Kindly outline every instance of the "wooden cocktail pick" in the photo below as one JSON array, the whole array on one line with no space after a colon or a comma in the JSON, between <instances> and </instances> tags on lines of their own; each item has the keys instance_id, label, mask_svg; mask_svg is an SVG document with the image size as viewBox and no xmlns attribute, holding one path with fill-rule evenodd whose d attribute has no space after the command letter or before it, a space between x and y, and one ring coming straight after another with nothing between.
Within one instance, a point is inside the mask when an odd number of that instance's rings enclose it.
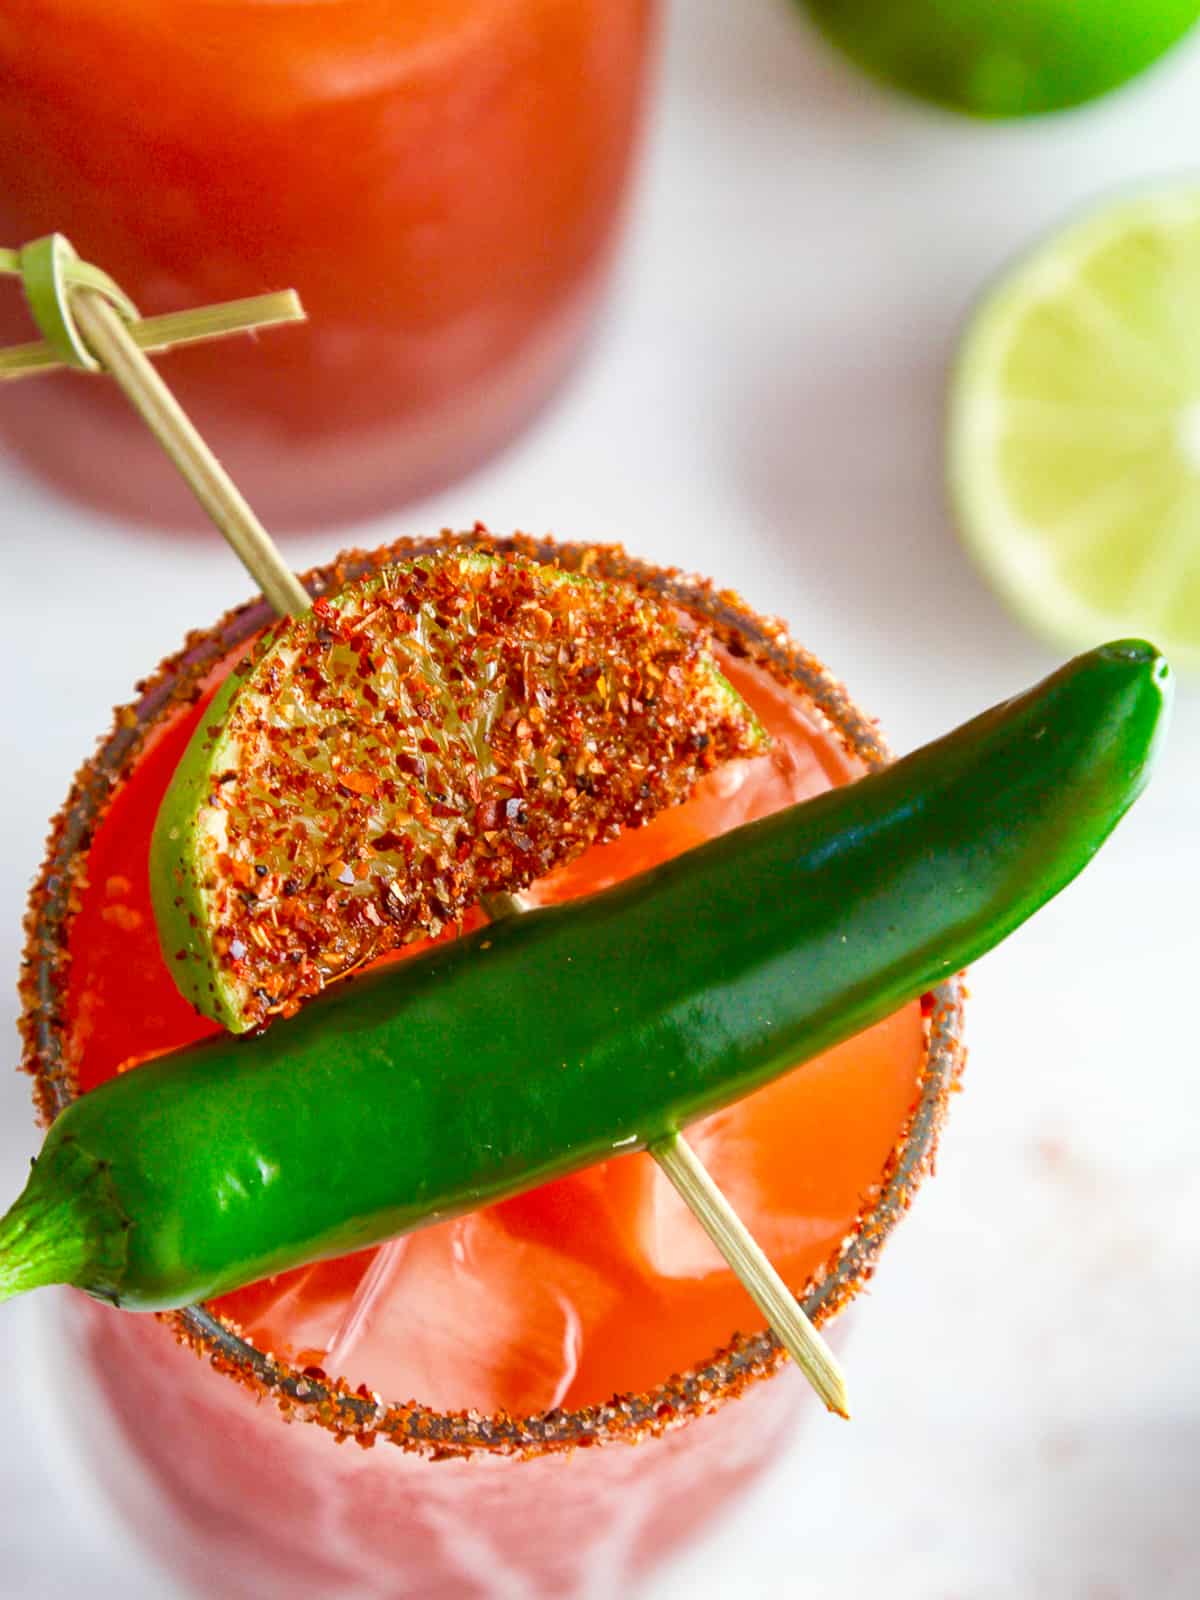
<instances>
[{"instance_id":1,"label":"wooden cocktail pick","mask_svg":"<svg viewBox=\"0 0 1200 1600\"><path fill-rule=\"evenodd\" d=\"M279 614L302 615L312 602L256 516L150 362L146 352L167 349L172 345L305 318L298 297L291 291L142 321L131 301L105 273L80 259L64 236L54 234L17 250L0 250L0 274L19 276L45 342L0 349L0 379L20 377L67 366L109 373L148 426L265 597ZM837 1359L681 1134L649 1145L649 1151L763 1313L771 1327L829 1410L848 1417L846 1383ZM483 909L493 919L531 909L519 895L498 894L487 897Z\"/></svg>"},{"instance_id":2,"label":"wooden cocktail pick","mask_svg":"<svg viewBox=\"0 0 1200 1600\"><path fill-rule=\"evenodd\" d=\"M648 1144L648 1150L766 1319L775 1334L829 1410L848 1419L848 1395L844 1375L837 1360L759 1244L681 1133ZM491 920L528 911L534 908L521 894L497 894L484 897L483 908Z\"/></svg>"},{"instance_id":3,"label":"wooden cocktail pick","mask_svg":"<svg viewBox=\"0 0 1200 1600\"><path fill-rule=\"evenodd\" d=\"M105 273L80 260L66 238L56 233L20 249L0 251L0 273L20 276L32 314L45 336L45 343L0 350L0 376L21 377L65 366L110 373L181 473L200 503L277 612L300 615L312 602L235 484L212 453L144 352L288 321L305 320L299 297L291 291L140 322L131 301ZM164 341L172 326L185 330Z\"/></svg>"}]
</instances>

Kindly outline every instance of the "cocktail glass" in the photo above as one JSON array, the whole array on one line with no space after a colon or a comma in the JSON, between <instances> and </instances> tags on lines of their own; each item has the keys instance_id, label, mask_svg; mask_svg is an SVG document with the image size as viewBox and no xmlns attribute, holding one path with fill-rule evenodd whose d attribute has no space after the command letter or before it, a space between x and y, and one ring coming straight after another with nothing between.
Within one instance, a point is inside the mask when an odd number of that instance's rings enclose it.
<instances>
[{"instance_id":1,"label":"cocktail glass","mask_svg":"<svg viewBox=\"0 0 1200 1600\"><path fill-rule=\"evenodd\" d=\"M0 241L12 246L58 230L119 281L145 315L291 286L300 292L311 321L278 337L176 351L163 374L264 519L276 530L340 522L383 510L451 479L501 446L542 407L569 370L593 321L621 217L652 52L654 0L436 0L417 6L386 0L184 0L165 6L153 0L11 0L0 31ZM165 526L200 523L156 449L113 387L74 373L24 383L0 408L0 441L56 486L108 512ZM33 336L15 290L0 295L0 344Z\"/></svg>"},{"instance_id":2,"label":"cocktail glass","mask_svg":"<svg viewBox=\"0 0 1200 1600\"><path fill-rule=\"evenodd\" d=\"M767 1464L790 1428L817 1405L768 1332L727 1336L721 1350L690 1347L691 1359L637 1389L597 1403L565 1404L534 1414L441 1409L376 1393L247 1342L222 1309L195 1307L162 1319L119 1313L72 1292L61 1297L75 1407L104 1417L104 1446L95 1466L142 1535L173 1569L208 1593L249 1597L277 1591L299 1596L603 1596L624 1593L635 1576L695 1531ZM77 1092L75 1047L87 1017L71 994L68 941L72 924L99 885L86 883L89 845L114 790L155 731L195 700L209 672L271 620L260 602L242 607L191 643L153 678L81 775L55 830L33 907L24 1028L42 1109L50 1117ZM806 1310L821 1324L843 1311L872 1272L880 1249L931 1163L941 1120L962 1062L960 990L952 981L928 996L910 1103L891 1125L854 1214L802 1289ZM732 596L607 550L522 542L525 554L642 585L711 627L730 661L747 663L795 691L797 711L841 747L852 773L888 760L877 729L819 664ZM436 547L407 541L374 556L355 554L321 573L323 582L356 575L383 557L399 558ZM142 1016L130 1023L130 1048L145 1054L154 1043L138 1036ZM856 1092L852 1075L829 1080L843 1095ZM113 1438L119 1439L126 1469L114 1472ZM116 927L135 913L117 898ZM789 1145L799 1130L784 1125L775 1137ZM836 1142L839 1127L828 1124L819 1137Z\"/></svg>"}]
</instances>

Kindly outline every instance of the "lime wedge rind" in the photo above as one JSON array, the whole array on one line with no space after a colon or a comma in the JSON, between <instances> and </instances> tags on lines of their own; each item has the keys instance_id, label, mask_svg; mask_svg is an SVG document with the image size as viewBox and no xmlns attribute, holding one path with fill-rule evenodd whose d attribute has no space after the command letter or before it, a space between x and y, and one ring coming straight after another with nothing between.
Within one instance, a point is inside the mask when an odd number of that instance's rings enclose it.
<instances>
[{"instance_id":1,"label":"lime wedge rind","mask_svg":"<svg viewBox=\"0 0 1200 1600\"><path fill-rule=\"evenodd\" d=\"M683 627L669 605L622 586L517 558L474 552L420 557L385 567L316 602L310 614L279 623L223 684L196 728L162 801L149 848L151 892L163 954L185 999L236 1033L290 1012L320 988L415 937L435 937L486 893L518 889L559 862L683 799L703 774L724 760L763 753L769 738L698 635Z\"/></svg>"}]
</instances>

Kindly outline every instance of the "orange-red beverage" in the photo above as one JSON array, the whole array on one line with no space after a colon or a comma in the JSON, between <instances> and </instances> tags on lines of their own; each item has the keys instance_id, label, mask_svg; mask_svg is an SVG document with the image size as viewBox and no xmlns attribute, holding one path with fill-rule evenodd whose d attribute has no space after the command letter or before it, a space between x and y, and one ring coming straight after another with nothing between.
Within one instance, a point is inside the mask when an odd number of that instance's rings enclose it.
<instances>
[{"instance_id":1,"label":"orange-red beverage","mask_svg":"<svg viewBox=\"0 0 1200 1600\"><path fill-rule=\"evenodd\" d=\"M147 0L5 0L0 34L0 243L14 246L55 230L116 277L145 315L290 286L300 290L311 322L263 337L176 352L163 374L269 526L309 526L377 512L448 479L504 443L544 401L566 372L589 325L615 237L644 92L654 0ZM113 386L68 374L27 383L0 406L0 441L64 489L116 514L173 525L198 515ZM31 336L16 289L0 293L0 344Z\"/></svg>"},{"instance_id":2,"label":"orange-red beverage","mask_svg":"<svg viewBox=\"0 0 1200 1600\"><path fill-rule=\"evenodd\" d=\"M178 1570L227 1595L371 1596L618 1595L632 1575L683 1537L764 1464L808 1397L743 1292L647 1157L630 1155L484 1211L354 1256L289 1273L166 1321L121 1314L71 1295L69 1316L77 1349L138 1468L138 1516ZM926 1165L957 1062L957 995L952 985L691 1130L703 1157L814 1315L830 1316L854 1293ZM160 678L90 770L56 837L50 874L39 894L28 1027L47 1104L212 1029L178 998L159 954L148 899L146 844L156 806L200 709L188 698L264 619L253 610L236 615ZM715 630L724 665L773 734L772 754L710 774L687 804L543 881L541 898L560 898L605 885L739 823L853 778L883 756L876 732L817 665L732 602L603 553L562 548L562 560L662 588ZM109 776L126 770L137 742L133 721L152 730L140 757L109 799ZM336 1448L329 1431L357 1440Z\"/></svg>"}]
</instances>

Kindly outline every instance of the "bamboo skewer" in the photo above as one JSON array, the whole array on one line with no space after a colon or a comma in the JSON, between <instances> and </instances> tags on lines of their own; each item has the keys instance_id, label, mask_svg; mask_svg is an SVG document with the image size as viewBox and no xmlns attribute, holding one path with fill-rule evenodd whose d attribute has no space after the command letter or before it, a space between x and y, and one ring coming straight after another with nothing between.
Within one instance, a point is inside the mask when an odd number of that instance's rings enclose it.
<instances>
[{"instance_id":1,"label":"bamboo skewer","mask_svg":"<svg viewBox=\"0 0 1200 1600\"><path fill-rule=\"evenodd\" d=\"M681 1133L677 1133L647 1145L647 1149L736 1276L828 1410L844 1418L849 1418L847 1385L839 1362L751 1233ZM498 893L483 897L483 909L492 921L533 909L520 894Z\"/></svg>"},{"instance_id":2,"label":"bamboo skewer","mask_svg":"<svg viewBox=\"0 0 1200 1600\"><path fill-rule=\"evenodd\" d=\"M238 332L253 332L281 324L305 320L303 309L295 291L288 290L135 321L128 325L129 334L140 350L151 353L164 351L179 346L219 339ZM61 370L69 365L47 341L35 341L0 349L0 382Z\"/></svg>"},{"instance_id":3,"label":"bamboo skewer","mask_svg":"<svg viewBox=\"0 0 1200 1600\"><path fill-rule=\"evenodd\" d=\"M650 1145L648 1150L756 1304L778 1338L829 1411L849 1419L847 1385L840 1364L746 1226L684 1137L677 1133Z\"/></svg>"},{"instance_id":4,"label":"bamboo skewer","mask_svg":"<svg viewBox=\"0 0 1200 1600\"><path fill-rule=\"evenodd\" d=\"M101 295L92 290L77 290L72 296L72 308L78 325L92 350L117 383L188 483L196 497L274 609L281 614L302 615L312 602L250 507L149 360L130 335L126 324Z\"/></svg>"},{"instance_id":5,"label":"bamboo skewer","mask_svg":"<svg viewBox=\"0 0 1200 1600\"><path fill-rule=\"evenodd\" d=\"M298 298L293 293L131 322L117 312L105 293L84 283L59 282L57 293L70 301L58 309L85 340L89 352L114 379L187 482L195 496L273 608L281 615L303 616L312 602L251 508L148 359L146 351L164 348L172 342L217 337L257 323L304 318ZM674 1134L647 1148L750 1295L783 1345L829 1410L848 1417L846 1381L836 1358L682 1135ZM67 364L48 339L46 345L24 345L0 352L0 378L21 377ZM531 909L519 894L498 893L484 897L484 912L494 920ZM16 252L1 252L3 270L13 272ZM262 318L250 319L251 307L272 301Z\"/></svg>"}]
</instances>

